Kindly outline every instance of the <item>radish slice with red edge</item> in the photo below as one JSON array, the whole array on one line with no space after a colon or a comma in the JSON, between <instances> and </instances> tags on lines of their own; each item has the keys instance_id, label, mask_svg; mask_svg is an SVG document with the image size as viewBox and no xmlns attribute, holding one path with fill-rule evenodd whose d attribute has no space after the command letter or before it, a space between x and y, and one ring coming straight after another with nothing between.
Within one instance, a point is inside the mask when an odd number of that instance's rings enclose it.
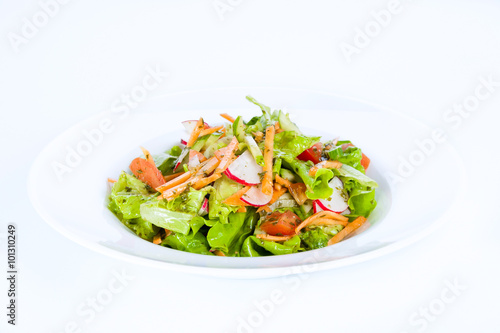
<instances>
[{"instance_id":1,"label":"radish slice with red edge","mask_svg":"<svg viewBox=\"0 0 500 333\"><path fill-rule=\"evenodd\" d=\"M261 180L259 175L263 172L262 166L258 165L249 150L247 150L242 154L232 163L229 166L226 170L225 173L227 177L243 185L248 186L252 186L260 184Z\"/></svg>"},{"instance_id":2,"label":"radish slice with red edge","mask_svg":"<svg viewBox=\"0 0 500 333\"><path fill-rule=\"evenodd\" d=\"M252 186L241 198L242 201L250 205L255 207L259 207L264 206L270 202L272 198L272 192L271 195L267 195L262 192L262 185L260 184L257 186Z\"/></svg>"},{"instance_id":3,"label":"radish slice with red edge","mask_svg":"<svg viewBox=\"0 0 500 333\"><path fill-rule=\"evenodd\" d=\"M209 202L207 198L205 198L201 207L198 213L198 215L203 216L208 214L209 213L209 209L208 202Z\"/></svg>"},{"instance_id":4,"label":"radish slice with red edge","mask_svg":"<svg viewBox=\"0 0 500 333\"><path fill-rule=\"evenodd\" d=\"M321 209L331 211L337 213L341 213L345 211L348 207L348 198L343 192L343 183L338 177L334 177L329 183L329 186L333 189L333 193L330 198L326 199L319 199L315 201Z\"/></svg>"},{"instance_id":5,"label":"radish slice with red edge","mask_svg":"<svg viewBox=\"0 0 500 333\"><path fill-rule=\"evenodd\" d=\"M191 134L195 128L196 124L197 124L198 120L186 120L188 121L183 121L182 124L184 127L186 131L186 132L181 138L181 144L186 145L187 145L187 143ZM206 129L211 127L206 123L205 122L204 127Z\"/></svg>"}]
</instances>

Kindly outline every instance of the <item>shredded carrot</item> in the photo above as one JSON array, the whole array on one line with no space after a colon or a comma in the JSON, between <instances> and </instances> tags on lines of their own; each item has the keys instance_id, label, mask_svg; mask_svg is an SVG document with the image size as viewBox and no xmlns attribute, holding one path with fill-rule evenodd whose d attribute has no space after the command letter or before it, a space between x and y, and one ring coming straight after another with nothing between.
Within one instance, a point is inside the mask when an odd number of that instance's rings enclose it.
<instances>
[{"instance_id":1,"label":"shredded carrot","mask_svg":"<svg viewBox=\"0 0 500 333\"><path fill-rule=\"evenodd\" d=\"M274 188L278 191L282 189L282 185L278 183L275 183L274 186Z\"/></svg>"},{"instance_id":2,"label":"shredded carrot","mask_svg":"<svg viewBox=\"0 0 500 333\"><path fill-rule=\"evenodd\" d=\"M216 126L218 127L214 127L202 130L199 135L200 137L211 134L224 128L224 126Z\"/></svg>"},{"instance_id":3,"label":"shredded carrot","mask_svg":"<svg viewBox=\"0 0 500 333\"><path fill-rule=\"evenodd\" d=\"M237 211L237 213L246 213L247 211L246 207L245 206L241 206Z\"/></svg>"},{"instance_id":4,"label":"shredded carrot","mask_svg":"<svg viewBox=\"0 0 500 333\"><path fill-rule=\"evenodd\" d=\"M200 175L207 176L211 173L219 166L220 162L216 157L213 157L204 162L203 166L198 170L194 169L197 171L196 175Z\"/></svg>"},{"instance_id":5,"label":"shredded carrot","mask_svg":"<svg viewBox=\"0 0 500 333\"><path fill-rule=\"evenodd\" d=\"M292 183L286 179L285 179L278 175L276 175L275 178L276 182L281 185L288 188L289 187L293 184Z\"/></svg>"},{"instance_id":6,"label":"shredded carrot","mask_svg":"<svg viewBox=\"0 0 500 333\"><path fill-rule=\"evenodd\" d=\"M196 156L197 156L200 163L206 161L207 159L204 155L199 152L195 150L190 150L189 153L189 161L190 161Z\"/></svg>"},{"instance_id":7,"label":"shredded carrot","mask_svg":"<svg viewBox=\"0 0 500 333\"><path fill-rule=\"evenodd\" d=\"M159 233L157 234L153 237L153 241L152 241L153 243L158 245L159 244L160 244L162 240L161 241L161 236Z\"/></svg>"},{"instance_id":8,"label":"shredded carrot","mask_svg":"<svg viewBox=\"0 0 500 333\"><path fill-rule=\"evenodd\" d=\"M227 148L228 147L224 147L219 149L214 152L214 156L219 160L221 161L226 154Z\"/></svg>"},{"instance_id":9,"label":"shredded carrot","mask_svg":"<svg viewBox=\"0 0 500 333\"><path fill-rule=\"evenodd\" d=\"M287 188L283 187L279 190L277 190L273 192L273 195L271 201L267 204L270 205L271 205L277 201L287 190Z\"/></svg>"},{"instance_id":10,"label":"shredded carrot","mask_svg":"<svg viewBox=\"0 0 500 333\"><path fill-rule=\"evenodd\" d=\"M223 173L232 162L234 161L235 153L238 148L238 141L236 137L233 137L232 141L230 143L226 148L225 154L216 170L215 169L215 173Z\"/></svg>"},{"instance_id":11,"label":"shredded carrot","mask_svg":"<svg viewBox=\"0 0 500 333\"><path fill-rule=\"evenodd\" d=\"M268 205L264 205L266 206L262 206L258 208L256 212L258 213L262 211L265 211L269 213L272 213L272 211Z\"/></svg>"},{"instance_id":12,"label":"shredded carrot","mask_svg":"<svg viewBox=\"0 0 500 333\"><path fill-rule=\"evenodd\" d=\"M219 115L221 116L227 120L232 123L234 123L235 119L235 118L232 117L226 113L223 113Z\"/></svg>"},{"instance_id":13,"label":"shredded carrot","mask_svg":"<svg viewBox=\"0 0 500 333\"><path fill-rule=\"evenodd\" d=\"M214 253L216 256L225 256L225 255L222 251L218 250L215 250Z\"/></svg>"},{"instance_id":14,"label":"shredded carrot","mask_svg":"<svg viewBox=\"0 0 500 333\"><path fill-rule=\"evenodd\" d=\"M275 236L267 234L257 234L256 237L263 240L273 241L277 242L284 241L288 240L294 237L296 235L282 236Z\"/></svg>"},{"instance_id":15,"label":"shredded carrot","mask_svg":"<svg viewBox=\"0 0 500 333\"><path fill-rule=\"evenodd\" d=\"M172 234L172 231L167 229L164 229L166 234L166 238L167 237Z\"/></svg>"},{"instance_id":16,"label":"shredded carrot","mask_svg":"<svg viewBox=\"0 0 500 333\"><path fill-rule=\"evenodd\" d=\"M116 183L117 181L117 180L110 178L107 179L109 183Z\"/></svg>"},{"instance_id":17,"label":"shredded carrot","mask_svg":"<svg viewBox=\"0 0 500 333\"><path fill-rule=\"evenodd\" d=\"M299 233L300 230L314 222L316 219L320 219L327 218L334 219L340 221L347 222L348 218L339 214L333 212L327 211L322 211L315 214L314 214L305 220L298 226L296 228L294 232Z\"/></svg>"},{"instance_id":18,"label":"shredded carrot","mask_svg":"<svg viewBox=\"0 0 500 333\"><path fill-rule=\"evenodd\" d=\"M255 140L257 143L261 142L264 136L264 134L263 133L259 131L260 132L256 132L252 134L255 136Z\"/></svg>"},{"instance_id":19,"label":"shredded carrot","mask_svg":"<svg viewBox=\"0 0 500 333\"><path fill-rule=\"evenodd\" d=\"M284 130L282 129L278 129L277 131L276 129L276 134L278 134L282 132L284 132Z\"/></svg>"},{"instance_id":20,"label":"shredded carrot","mask_svg":"<svg viewBox=\"0 0 500 333\"><path fill-rule=\"evenodd\" d=\"M145 148L141 146L142 147L140 147L147 161L151 162L154 166L155 165L154 160L152 156L149 151L145 149Z\"/></svg>"},{"instance_id":21,"label":"shredded carrot","mask_svg":"<svg viewBox=\"0 0 500 333\"><path fill-rule=\"evenodd\" d=\"M203 118L200 118L196 124L194 129L191 134L189 139L186 145L188 147L192 147L196 141L198 139L199 135L204 128L204 123Z\"/></svg>"},{"instance_id":22,"label":"shredded carrot","mask_svg":"<svg viewBox=\"0 0 500 333\"><path fill-rule=\"evenodd\" d=\"M191 178L185 182L167 190L163 192L161 196L158 197L158 199L165 199L168 201L174 199L179 196L184 192L190 187L192 187L199 183L203 178L203 176L199 175L196 176Z\"/></svg>"},{"instance_id":23,"label":"shredded carrot","mask_svg":"<svg viewBox=\"0 0 500 333\"><path fill-rule=\"evenodd\" d=\"M308 199L306 193L307 188L305 184L303 183L292 183L286 179L283 178L278 175L275 176L277 183L287 188L298 204L301 205Z\"/></svg>"},{"instance_id":24,"label":"shredded carrot","mask_svg":"<svg viewBox=\"0 0 500 333\"><path fill-rule=\"evenodd\" d=\"M263 169L264 175L262 181L262 192L267 195L272 195L273 191L273 175L272 170L273 166L274 140L275 130L274 126L269 126L266 130L266 134L264 150L264 165Z\"/></svg>"},{"instance_id":25,"label":"shredded carrot","mask_svg":"<svg viewBox=\"0 0 500 333\"><path fill-rule=\"evenodd\" d=\"M274 126L276 131L280 129L281 129L279 121L276 121Z\"/></svg>"},{"instance_id":26,"label":"shredded carrot","mask_svg":"<svg viewBox=\"0 0 500 333\"><path fill-rule=\"evenodd\" d=\"M186 181L192 176L192 172L190 171L191 172L186 172L179 176L174 178L166 183L156 188L157 191L163 193L163 192L185 182Z\"/></svg>"},{"instance_id":27,"label":"shredded carrot","mask_svg":"<svg viewBox=\"0 0 500 333\"><path fill-rule=\"evenodd\" d=\"M171 175L164 176L165 181L168 182L186 173L184 172L177 172L179 173L175 173Z\"/></svg>"},{"instance_id":28,"label":"shredded carrot","mask_svg":"<svg viewBox=\"0 0 500 333\"><path fill-rule=\"evenodd\" d=\"M314 220L308 225L340 225L344 226L344 227L348 225L348 222L346 221L341 221L329 218L318 218Z\"/></svg>"},{"instance_id":29,"label":"shredded carrot","mask_svg":"<svg viewBox=\"0 0 500 333\"><path fill-rule=\"evenodd\" d=\"M328 245L332 245L337 243L341 241L348 235L353 232L366 222L366 218L362 216L357 217L354 221L350 223L342 230L335 235L329 240Z\"/></svg>"},{"instance_id":30,"label":"shredded carrot","mask_svg":"<svg viewBox=\"0 0 500 333\"><path fill-rule=\"evenodd\" d=\"M220 174L214 174L210 176L202 179L193 184L193 188L197 190L199 190L204 187L222 177L222 175Z\"/></svg>"},{"instance_id":31,"label":"shredded carrot","mask_svg":"<svg viewBox=\"0 0 500 333\"><path fill-rule=\"evenodd\" d=\"M342 163L338 161L332 161L328 160L330 161L323 161L317 164L313 167L310 169L309 174L312 177L314 177L319 169L323 168L334 169L340 169L340 168L342 165Z\"/></svg>"},{"instance_id":32,"label":"shredded carrot","mask_svg":"<svg viewBox=\"0 0 500 333\"><path fill-rule=\"evenodd\" d=\"M251 187L250 186L246 186L229 197L225 200L222 202L228 205L239 206L246 206L247 204L242 201L241 198Z\"/></svg>"}]
</instances>

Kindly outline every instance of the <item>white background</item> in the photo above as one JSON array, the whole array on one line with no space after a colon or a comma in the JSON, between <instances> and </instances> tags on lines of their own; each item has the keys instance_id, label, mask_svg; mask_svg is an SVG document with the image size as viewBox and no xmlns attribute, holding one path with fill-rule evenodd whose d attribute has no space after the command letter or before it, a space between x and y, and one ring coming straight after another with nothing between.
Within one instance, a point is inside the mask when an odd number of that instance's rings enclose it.
<instances>
[{"instance_id":1,"label":"white background","mask_svg":"<svg viewBox=\"0 0 500 333\"><path fill-rule=\"evenodd\" d=\"M58 134L77 122L111 107L112 102L141 82L146 66L159 66L172 75L149 96L200 88L243 86L271 86L316 89L369 100L402 111L436 127L442 124L444 111L473 94L481 76L500 81L500 5L499 1L401 1L401 11L348 62L340 49L341 42L352 44L357 30L374 21L370 13L387 8L389 1L232 1L233 10L225 13L222 21L210 0L172 1L73 1L63 6L38 32L15 50L9 39L9 33L21 34L22 25L41 9L36 0L0 1L0 138L2 142L0 188L2 245L0 266L4 268L6 224L17 223L19 232L18 326L6 325L7 281L0 275L0 332L236 332L240 318L259 317L256 303L268 299L272 289L283 290L285 301L272 309L262 322L241 332L295 332L318 331L353 332L498 332L499 295L499 212L498 141L500 87L449 135L465 162L469 182L463 205L444 226L420 242L391 255L355 266L303 276L295 289L281 278L262 280L228 280L195 276L139 266L105 257L73 243L50 228L34 211L27 196L27 173L38 152ZM134 279L91 319L76 313L81 304L105 290L115 273L123 270ZM449 295L447 282L460 284L464 289L438 314L416 323L410 320L423 309L437 305L443 293ZM430 190L439 192L439 184L432 184ZM68 329L73 321L78 329Z\"/></svg>"}]
</instances>

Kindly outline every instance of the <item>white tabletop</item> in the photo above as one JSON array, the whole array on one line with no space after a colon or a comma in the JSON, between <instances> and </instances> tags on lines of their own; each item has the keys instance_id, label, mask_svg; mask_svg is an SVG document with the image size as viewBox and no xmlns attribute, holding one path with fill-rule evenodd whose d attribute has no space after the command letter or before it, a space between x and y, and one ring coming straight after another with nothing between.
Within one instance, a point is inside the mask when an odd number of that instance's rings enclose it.
<instances>
[{"instance_id":1,"label":"white tabletop","mask_svg":"<svg viewBox=\"0 0 500 333\"><path fill-rule=\"evenodd\" d=\"M498 313L500 233L499 198L498 110L500 99L500 65L500 4L496 1L245 1L241 0L169 1L70 1L42 0L48 16L37 1L20 0L0 3L0 138L3 146L0 185L2 243L0 261L6 276L6 226L13 222L18 228L17 326L7 325L7 279L0 279L0 332L316 332L492 332L499 329L495 317ZM444 127L466 163L468 187L462 206L445 225L424 240L388 256L341 269L267 280L233 280L195 276L145 267L109 258L77 245L50 228L33 209L27 196L27 173L38 152L56 136L75 123L110 108L117 99L142 81L148 67L171 73L148 97L192 89L239 86L270 86L315 89L365 99L407 113L435 127ZM491 77L490 92L472 112L449 114L447 110L477 94L476 87ZM439 191L438 183L429 190Z\"/></svg>"}]
</instances>

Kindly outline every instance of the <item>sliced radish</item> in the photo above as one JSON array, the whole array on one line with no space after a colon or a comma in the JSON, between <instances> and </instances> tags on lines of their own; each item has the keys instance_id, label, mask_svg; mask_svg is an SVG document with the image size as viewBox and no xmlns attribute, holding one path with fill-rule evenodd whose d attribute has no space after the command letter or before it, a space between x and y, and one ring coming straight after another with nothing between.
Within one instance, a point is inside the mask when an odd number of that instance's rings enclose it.
<instances>
[{"instance_id":1,"label":"sliced radish","mask_svg":"<svg viewBox=\"0 0 500 333\"><path fill-rule=\"evenodd\" d=\"M195 156L193 157L189 160L188 165L189 169L190 169L194 168L200 164L200 160L198 156Z\"/></svg>"},{"instance_id":2,"label":"sliced radish","mask_svg":"<svg viewBox=\"0 0 500 333\"><path fill-rule=\"evenodd\" d=\"M241 184L248 186L258 185L261 181L259 174L263 172L262 166L258 165L249 150L247 150L242 154L226 169L225 173L227 177Z\"/></svg>"},{"instance_id":3,"label":"sliced radish","mask_svg":"<svg viewBox=\"0 0 500 333\"><path fill-rule=\"evenodd\" d=\"M262 192L262 185L260 184L257 186L252 186L241 198L242 201L250 205L255 207L259 207L263 206L267 204L271 201L272 197L272 192L271 195L267 195Z\"/></svg>"},{"instance_id":4,"label":"sliced radish","mask_svg":"<svg viewBox=\"0 0 500 333\"><path fill-rule=\"evenodd\" d=\"M190 149L187 147L185 147L181 153L181 154L178 158L175 166L173 170L174 171L181 165L184 159L189 153Z\"/></svg>"},{"instance_id":5,"label":"sliced radish","mask_svg":"<svg viewBox=\"0 0 500 333\"><path fill-rule=\"evenodd\" d=\"M313 201L313 208L314 214L318 213L319 212L324 211L319 205L317 202L317 200Z\"/></svg>"},{"instance_id":6,"label":"sliced radish","mask_svg":"<svg viewBox=\"0 0 500 333\"><path fill-rule=\"evenodd\" d=\"M337 213L341 213L345 211L348 207L348 200L347 196L343 192L343 182L337 177L335 177L330 181L329 186L333 189L333 193L331 197L325 200L323 199L319 199L315 201L321 209L331 211Z\"/></svg>"},{"instance_id":7,"label":"sliced radish","mask_svg":"<svg viewBox=\"0 0 500 333\"><path fill-rule=\"evenodd\" d=\"M207 198L205 198L201 207L198 213L198 215L203 216L208 214L209 213L209 209L208 202L209 202Z\"/></svg>"},{"instance_id":8,"label":"sliced radish","mask_svg":"<svg viewBox=\"0 0 500 333\"><path fill-rule=\"evenodd\" d=\"M346 210L341 213L341 215L347 215L351 214L351 211L348 207Z\"/></svg>"}]
</instances>

